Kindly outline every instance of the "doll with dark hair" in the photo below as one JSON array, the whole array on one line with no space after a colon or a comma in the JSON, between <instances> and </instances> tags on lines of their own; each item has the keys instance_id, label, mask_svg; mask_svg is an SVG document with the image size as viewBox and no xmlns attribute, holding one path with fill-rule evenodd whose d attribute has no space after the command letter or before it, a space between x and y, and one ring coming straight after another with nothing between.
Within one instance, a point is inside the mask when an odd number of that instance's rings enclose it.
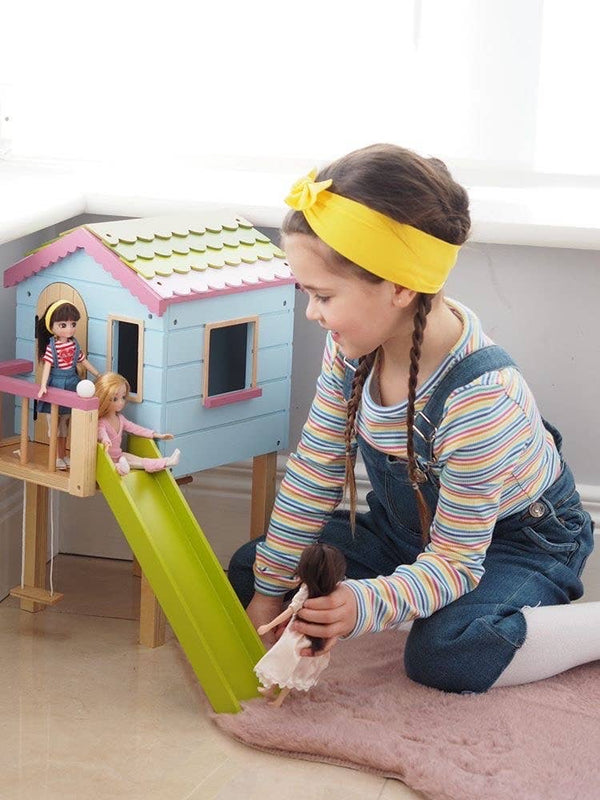
<instances>
[{"instance_id":1,"label":"doll with dark hair","mask_svg":"<svg viewBox=\"0 0 600 800\"><path fill-rule=\"evenodd\" d=\"M100 372L88 361L75 336L76 327L80 317L79 311L73 304L66 300L59 299L49 305L39 318L36 325L37 351L38 359L43 366L38 395L39 400L47 393L47 388L51 387L75 391L80 378L77 369L80 364L97 378ZM71 409L60 405L57 438L57 449L56 468L64 470L71 466L66 451L66 446ZM48 436L50 436L50 418L51 404L42 400L38 405L38 412L48 414Z\"/></svg>"},{"instance_id":2,"label":"doll with dark hair","mask_svg":"<svg viewBox=\"0 0 600 800\"><path fill-rule=\"evenodd\" d=\"M324 639L304 636L293 630L292 625L298 613L307 599L330 594L345 576L346 560L341 551L331 545L316 543L305 548L298 564L297 575L302 585L287 608L269 623L258 628L259 635L263 635L281 623L290 620L279 640L255 666L255 671L262 685L258 690L275 706L279 706L292 689L307 691L313 686L329 663L329 652L318 654L324 645ZM315 655L311 657L303 657L300 652L310 647Z\"/></svg>"}]
</instances>

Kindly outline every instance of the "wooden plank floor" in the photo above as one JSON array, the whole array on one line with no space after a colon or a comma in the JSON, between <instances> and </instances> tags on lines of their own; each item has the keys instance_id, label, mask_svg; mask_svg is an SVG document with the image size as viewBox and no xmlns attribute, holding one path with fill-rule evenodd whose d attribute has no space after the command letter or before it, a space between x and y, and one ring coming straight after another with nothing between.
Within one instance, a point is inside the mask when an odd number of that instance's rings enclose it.
<instances>
[{"instance_id":1,"label":"wooden plank floor","mask_svg":"<svg viewBox=\"0 0 600 800\"><path fill-rule=\"evenodd\" d=\"M14 452L19 450L19 440L16 436L14 439L4 441L0 443L0 474L22 480L28 481L62 491L68 492L69 478L69 471L58 471L52 472L48 470L48 446L30 441L28 447L28 462L25 466L20 463L19 455Z\"/></svg>"}]
</instances>

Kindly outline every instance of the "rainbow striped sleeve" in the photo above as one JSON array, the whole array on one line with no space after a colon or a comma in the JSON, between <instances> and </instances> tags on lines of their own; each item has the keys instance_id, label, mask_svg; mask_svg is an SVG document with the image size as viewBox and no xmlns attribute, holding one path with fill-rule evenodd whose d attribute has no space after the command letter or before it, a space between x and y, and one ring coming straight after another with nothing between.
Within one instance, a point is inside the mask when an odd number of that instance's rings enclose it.
<instances>
[{"instance_id":1,"label":"rainbow striped sleeve","mask_svg":"<svg viewBox=\"0 0 600 800\"><path fill-rule=\"evenodd\" d=\"M358 611L357 623L350 636L396 627L405 621L428 616L476 587L484 572L483 562L498 515L505 487L514 483L514 473L529 450L542 451L533 443L536 437L529 414L515 401L513 387L504 384L514 382L515 370L505 370L506 374L490 373L465 387L461 387L449 398L442 423L438 431L436 454L441 464L439 501L431 530L431 541L413 564L399 566L392 575L360 580L350 580L345 583L355 594Z\"/></svg>"},{"instance_id":2,"label":"rainbow striped sleeve","mask_svg":"<svg viewBox=\"0 0 600 800\"><path fill-rule=\"evenodd\" d=\"M316 394L296 452L291 455L287 463L286 472L273 509L266 541L258 545L254 571L256 589L264 594L277 595L296 585L293 575L302 550L316 539L326 519L342 500L345 469L344 432L346 421L346 405L343 395L344 364L336 345L328 333L321 372L317 384Z\"/></svg>"}]
</instances>

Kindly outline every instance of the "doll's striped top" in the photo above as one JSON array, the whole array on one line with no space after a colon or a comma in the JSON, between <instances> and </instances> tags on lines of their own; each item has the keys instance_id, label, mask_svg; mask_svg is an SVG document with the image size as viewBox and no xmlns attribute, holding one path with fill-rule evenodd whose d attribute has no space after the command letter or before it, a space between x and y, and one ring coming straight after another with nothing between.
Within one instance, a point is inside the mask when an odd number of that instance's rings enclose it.
<instances>
[{"instance_id":1,"label":"doll's striped top","mask_svg":"<svg viewBox=\"0 0 600 800\"><path fill-rule=\"evenodd\" d=\"M400 565L391 576L346 581L358 600L358 621L352 635L392 628L407 620L427 616L476 587L484 571L483 562L496 520L524 509L553 483L560 471L560 459L550 433L546 431L526 381L514 367L490 372L451 393L436 436L434 450L439 466L440 491L429 544L412 565ZM302 549L316 538L327 518L341 501L344 481L346 403L343 394L344 362L336 343L328 335L315 397L296 452L291 455L273 511L266 542L258 545L255 570L256 590L267 595L278 595L295 585L294 571ZM357 430L373 448L406 460L406 402L385 408L373 402L368 377L357 419ZM423 408L440 379L459 359L490 343L474 313L455 301L445 300L463 322L463 334L442 364L418 389L415 410Z\"/></svg>"}]
</instances>

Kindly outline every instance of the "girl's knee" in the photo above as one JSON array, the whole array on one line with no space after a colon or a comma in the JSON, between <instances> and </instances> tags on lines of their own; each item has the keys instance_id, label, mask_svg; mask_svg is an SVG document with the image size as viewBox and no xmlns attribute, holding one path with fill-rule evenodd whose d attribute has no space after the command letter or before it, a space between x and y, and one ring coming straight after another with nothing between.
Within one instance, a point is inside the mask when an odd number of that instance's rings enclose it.
<instances>
[{"instance_id":1,"label":"girl's knee","mask_svg":"<svg viewBox=\"0 0 600 800\"><path fill-rule=\"evenodd\" d=\"M256 546L260 539L256 539L245 543L232 555L227 572L229 580L242 604L246 607L252 598L254 593L254 578L253 567L256 555Z\"/></svg>"},{"instance_id":2,"label":"girl's knee","mask_svg":"<svg viewBox=\"0 0 600 800\"><path fill-rule=\"evenodd\" d=\"M415 682L447 692L460 693L480 693L488 690L508 664L525 637L525 624L521 614L508 616L488 615L480 616L463 623L460 627L440 624L435 619L435 615L427 620L418 620L414 623L406 644L404 659L406 674Z\"/></svg>"}]
</instances>

